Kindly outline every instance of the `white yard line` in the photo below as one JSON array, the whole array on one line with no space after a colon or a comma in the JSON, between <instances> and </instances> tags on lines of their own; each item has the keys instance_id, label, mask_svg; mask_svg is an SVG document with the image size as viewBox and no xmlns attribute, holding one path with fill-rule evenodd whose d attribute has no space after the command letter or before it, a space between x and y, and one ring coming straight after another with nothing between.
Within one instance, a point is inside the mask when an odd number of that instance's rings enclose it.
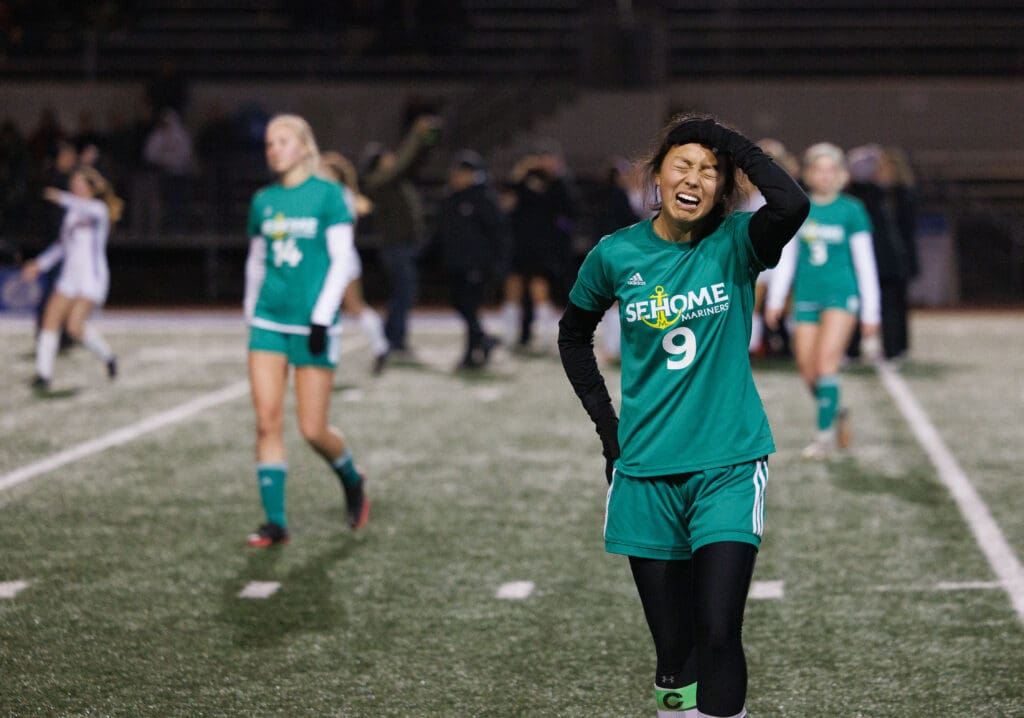
<instances>
[{"instance_id":1,"label":"white yard line","mask_svg":"<svg viewBox=\"0 0 1024 718\"><path fill-rule=\"evenodd\" d=\"M238 594L238 598L257 599L266 599L278 591L281 586L280 582L272 582L250 581Z\"/></svg>"},{"instance_id":2,"label":"white yard line","mask_svg":"<svg viewBox=\"0 0 1024 718\"><path fill-rule=\"evenodd\" d=\"M495 598L505 600L523 600L529 597L533 592L535 588L534 582L530 581L513 581L501 585L497 590L495 594Z\"/></svg>"},{"instance_id":3,"label":"white yard line","mask_svg":"<svg viewBox=\"0 0 1024 718\"><path fill-rule=\"evenodd\" d=\"M248 381L240 381L208 394L203 395L162 413L153 415L141 421L72 447L22 467L0 477L0 492L72 462L132 441L144 435L182 421L215 406L246 396L249 391Z\"/></svg>"},{"instance_id":4,"label":"white yard line","mask_svg":"<svg viewBox=\"0 0 1024 718\"><path fill-rule=\"evenodd\" d=\"M19 581L0 582L0 599L13 599L19 593L25 589L30 585L28 581L18 580Z\"/></svg>"},{"instance_id":5,"label":"white yard line","mask_svg":"<svg viewBox=\"0 0 1024 718\"><path fill-rule=\"evenodd\" d=\"M880 378L938 472L938 477L948 489L1000 583L1007 593L1018 618L1024 623L1024 568L1011 547L985 504L903 379L891 367L881 364L876 368Z\"/></svg>"},{"instance_id":6,"label":"white yard line","mask_svg":"<svg viewBox=\"0 0 1024 718\"><path fill-rule=\"evenodd\" d=\"M782 600L784 597L784 581L780 580L766 580L764 581L753 581L750 587L748 598L752 600Z\"/></svg>"}]
</instances>

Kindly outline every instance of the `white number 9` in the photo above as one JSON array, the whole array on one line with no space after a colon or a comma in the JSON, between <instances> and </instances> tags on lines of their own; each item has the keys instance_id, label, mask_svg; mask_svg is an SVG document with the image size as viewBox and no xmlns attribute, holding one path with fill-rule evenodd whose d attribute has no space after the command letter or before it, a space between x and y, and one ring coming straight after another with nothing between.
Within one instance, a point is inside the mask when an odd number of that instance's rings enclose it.
<instances>
[{"instance_id":1,"label":"white number 9","mask_svg":"<svg viewBox=\"0 0 1024 718\"><path fill-rule=\"evenodd\" d=\"M669 370L677 370L684 369L692 363L695 357L696 347L696 340L694 332L686 327L678 327L664 335L662 342L663 349L673 357L666 360L666 365ZM676 337L682 337L682 342L678 344L674 341Z\"/></svg>"}]
</instances>

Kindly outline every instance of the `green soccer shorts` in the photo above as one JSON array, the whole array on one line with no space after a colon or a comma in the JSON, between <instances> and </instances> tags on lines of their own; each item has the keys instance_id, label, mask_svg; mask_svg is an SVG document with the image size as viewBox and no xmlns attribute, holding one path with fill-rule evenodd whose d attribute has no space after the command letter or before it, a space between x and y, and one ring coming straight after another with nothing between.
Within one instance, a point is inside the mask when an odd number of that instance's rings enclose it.
<instances>
[{"instance_id":1,"label":"green soccer shorts","mask_svg":"<svg viewBox=\"0 0 1024 718\"><path fill-rule=\"evenodd\" d=\"M725 541L738 541L760 546L765 517L765 490L768 478L767 458L750 462L671 476L631 478L616 470L608 493L604 533L606 550L610 553L662 560L689 560L696 550L707 544Z\"/></svg>"},{"instance_id":2,"label":"green soccer shorts","mask_svg":"<svg viewBox=\"0 0 1024 718\"><path fill-rule=\"evenodd\" d=\"M855 295L838 295L830 296L820 301L794 301L794 321L799 322L819 323L821 312L830 309L839 309L855 315L859 312L860 306L859 296Z\"/></svg>"},{"instance_id":3,"label":"green soccer shorts","mask_svg":"<svg viewBox=\"0 0 1024 718\"><path fill-rule=\"evenodd\" d=\"M308 335L282 332L259 327L251 327L250 332L249 351L263 351L284 354L290 364L297 367L311 366L335 369L340 357L340 337L337 331L328 330L326 351L314 356L308 350Z\"/></svg>"}]
</instances>

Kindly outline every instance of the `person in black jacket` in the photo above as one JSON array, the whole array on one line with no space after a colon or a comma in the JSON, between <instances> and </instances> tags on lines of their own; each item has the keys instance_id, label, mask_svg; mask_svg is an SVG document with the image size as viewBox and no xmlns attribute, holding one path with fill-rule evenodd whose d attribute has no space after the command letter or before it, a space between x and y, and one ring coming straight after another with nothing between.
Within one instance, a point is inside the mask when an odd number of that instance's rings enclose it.
<instances>
[{"instance_id":1,"label":"person in black jacket","mask_svg":"<svg viewBox=\"0 0 1024 718\"><path fill-rule=\"evenodd\" d=\"M441 249L449 283L452 304L466 323L467 340L465 353L459 368L470 369L482 368L487 362L491 351L498 343L497 339L485 333L479 318L479 309L483 302L489 280L501 276L508 244L508 229L494 193L487 184L485 165L479 154L471 150L462 150L456 154L449 171L449 192L442 205L435 240Z\"/></svg>"},{"instance_id":2,"label":"person in black jacket","mask_svg":"<svg viewBox=\"0 0 1024 718\"><path fill-rule=\"evenodd\" d=\"M864 202L873 226L873 245L880 286L882 348L885 360L899 360L904 358L909 348L908 316L909 312L908 284L920 272L915 237L915 215L916 205L913 175L908 162L900 149L867 145L850 150L851 182L846 191ZM853 337L848 353L852 356L860 356L860 332Z\"/></svg>"}]
</instances>

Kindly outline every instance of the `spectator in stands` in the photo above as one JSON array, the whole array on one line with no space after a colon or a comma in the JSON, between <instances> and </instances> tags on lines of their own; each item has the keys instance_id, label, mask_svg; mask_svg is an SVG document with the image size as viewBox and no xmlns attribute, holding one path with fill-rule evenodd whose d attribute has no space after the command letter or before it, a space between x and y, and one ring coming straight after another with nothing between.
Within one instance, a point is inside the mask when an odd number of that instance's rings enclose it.
<instances>
[{"instance_id":1,"label":"spectator in stands","mask_svg":"<svg viewBox=\"0 0 1024 718\"><path fill-rule=\"evenodd\" d=\"M44 191L44 198L66 209L58 241L24 267L21 274L27 280L32 282L62 259L63 265L53 291L46 303L41 330L37 339L35 389L45 391L49 389L59 345L59 333L65 325L70 336L80 342L104 363L109 378L114 379L117 373L116 357L110 347L94 327L86 322L93 308L104 304L109 288L109 274L105 251L110 225L119 220L123 204L103 177L92 168L79 168L70 177L70 193L53 186Z\"/></svg>"},{"instance_id":2,"label":"spectator in stands","mask_svg":"<svg viewBox=\"0 0 1024 718\"><path fill-rule=\"evenodd\" d=\"M803 178L811 196L811 208L807 220L797 233L797 242L790 242L784 250L768 291L765 314L766 325L774 327L780 322L791 284L793 288L794 321L794 350L798 369L817 406L817 435L802 453L806 459L828 458L837 446L841 448L849 444L849 424L846 410L841 408L839 371L843 355L860 316L865 337L872 337L876 347L880 315L878 280L873 251L871 223L862 202L841 192L848 180L846 158L841 149L831 143L818 143L809 148L804 155Z\"/></svg>"},{"instance_id":3,"label":"spectator in stands","mask_svg":"<svg viewBox=\"0 0 1024 718\"><path fill-rule=\"evenodd\" d=\"M362 289L362 262L354 242L351 248L352 254L349 264L350 276L342 298L342 308L345 313L356 318L370 345L374 357L373 374L380 374L384 368L389 348L388 341L384 333L383 323L375 309L366 302ZM355 226L359 217L368 215L372 210L372 204L366 196L360 193L357 172L353 164L341 153L332 151L322 153L320 169L322 175L342 185L344 192L344 197Z\"/></svg>"},{"instance_id":4,"label":"spectator in stands","mask_svg":"<svg viewBox=\"0 0 1024 718\"><path fill-rule=\"evenodd\" d=\"M915 233L915 213L916 207L913 173L903 152L896 148L867 145L850 150L849 156L851 179L848 192L863 202L871 219L874 252L878 270L881 298L881 327L883 355L886 359L899 361L904 358L909 348L908 316L909 312L908 286L919 270ZM851 343L850 354L857 357L860 353L859 331Z\"/></svg>"},{"instance_id":5,"label":"spectator in stands","mask_svg":"<svg viewBox=\"0 0 1024 718\"><path fill-rule=\"evenodd\" d=\"M163 109L160 114L159 120L147 138L143 150L144 160L157 170L159 177L161 226L172 231L183 231L187 225L188 202L194 163L192 138L174 109Z\"/></svg>"},{"instance_id":6,"label":"spectator in stands","mask_svg":"<svg viewBox=\"0 0 1024 718\"><path fill-rule=\"evenodd\" d=\"M552 301L552 294L561 295L571 267L571 239L580 208L578 193L559 146L547 139L515 164L511 173L507 207L510 211L513 246L510 271L505 284L505 300L502 312L506 340L511 345L525 349L530 345L534 318L539 324L542 336L553 341L557 316Z\"/></svg>"},{"instance_id":7,"label":"spectator in stands","mask_svg":"<svg viewBox=\"0 0 1024 718\"><path fill-rule=\"evenodd\" d=\"M466 324L466 346L460 369L476 369L485 366L492 350L499 341L485 332L478 316L489 282L502 276L509 242L506 221L492 189L488 186L486 168L482 157L473 150L462 150L456 154L449 170L448 192L442 204L434 241L441 249L448 280L452 304Z\"/></svg>"},{"instance_id":8,"label":"spectator in stands","mask_svg":"<svg viewBox=\"0 0 1024 718\"><path fill-rule=\"evenodd\" d=\"M410 358L410 348L407 344L408 315L416 299L418 288L417 254L425 239L424 211L419 191L411 179L419 163L440 138L441 122L437 116L425 115L416 119L397 150L393 151L377 141L364 147L360 161L363 189L374 206L372 219L379 246L379 256L388 279L390 292L385 323L385 332L392 353L401 358Z\"/></svg>"}]
</instances>

